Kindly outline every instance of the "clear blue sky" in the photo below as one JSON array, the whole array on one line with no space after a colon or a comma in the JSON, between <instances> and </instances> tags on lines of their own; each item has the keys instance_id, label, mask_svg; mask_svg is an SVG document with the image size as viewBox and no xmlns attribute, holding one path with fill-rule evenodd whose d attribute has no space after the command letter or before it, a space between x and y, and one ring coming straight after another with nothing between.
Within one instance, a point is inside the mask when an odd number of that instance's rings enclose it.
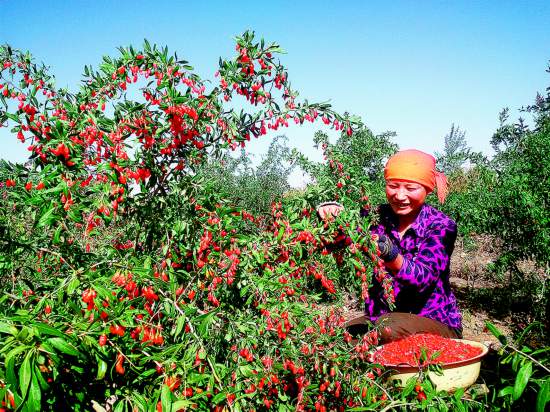
<instances>
[{"instance_id":1,"label":"clear blue sky","mask_svg":"<svg viewBox=\"0 0 550 412\"><path fill-rule=\"evenodd\" d=\"M402 148L414 147L431 153L442 150L444 137L453 122L466 131L466 137L471 148L490 154L490 139L498 124L497 115L504 106L515 109L533 102L535 94L550 85L550 75L545 73L550 57L550 1L344 1L205 1L18 1L0 0L0 42L31 51L37 59L50 66L59 86L76 87L85 64L97 65L103 54L115 54L118 45L141 45L144 39L168 47L191 62L201 76L212 80L219 56L229 57L233 52L233 37L248 29L254 30L259 37L278 42L288 52L280 59L288 68L293 87L311 101L330 101L337 110L358 114L375 133L392 130L398 133L394 141ZM312 150L312 136L321 124L313 128L290 129L286 131L291 143L314 158L319 155ZM25 159L25 147L0 128L0 157L15 161ZM254 153L261 153L270 141L268 137L250 147Z\"/></svg>"}]
</instances>

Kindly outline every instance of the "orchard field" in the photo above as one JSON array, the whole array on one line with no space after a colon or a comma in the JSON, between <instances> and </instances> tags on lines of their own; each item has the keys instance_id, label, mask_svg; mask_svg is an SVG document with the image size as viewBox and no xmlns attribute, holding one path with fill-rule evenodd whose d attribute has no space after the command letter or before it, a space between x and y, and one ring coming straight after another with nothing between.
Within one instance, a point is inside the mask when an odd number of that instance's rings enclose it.
<instances>
[{"instance_id":1,"label":"orchard field","mask_svg":"<svg viewBox=\"0 0 550 412\"><path fill-rule=\"evenodd\" d=\"M37 411L249 411L530 410L545 411L550 399L549 293L550 245L550 88L524 109L533 120L530 128L522 121L510 122L505 111L491 141L496 153L491 160L469 149L459 128L453 127L438 158L451 182L448 201L439 207L459 223L460 236L452 270L470 337L493 341L476 386L451 393L437 391L423 372L401 389L387 382L388 371L368 356L377 343L376 329L355 340L343 326L352 312L359 311L373 281L383 284L390 307L394 299L390 276L385 270L367 228L376 220L376 205L384 201L383 165L398 148L391 140L393 134L374 135L360 119L301 98L291 86L289 74L278 58L282 48L246 33L236 39L235 56L228 60L220 59L213 82L202 80L188 63L166 49L145 42L142 49L120 48L118 56L106 57L95 67L85 67L79 91L58 90L46 66L37 64L29 54L4 45L0 47L0 126L11 131L13 142L28 145L29 159L25 164L0 163L0 410ZM305 122L318 124L315 142L325 158L320 164L285 146L284 127ZM253 168L247 155L247 141L257 138L273 140L260 165ZM315 206L325 200L339 200L346 210L333 221L323 222L316 215ZM313 178L304 190L292 190L287 183L288 172L298 166ZM352 240L346 248L333 251L328 245L343 233ZM336 142L329 141L328 129L341 133Z\"/></svg>"}]
</instances>

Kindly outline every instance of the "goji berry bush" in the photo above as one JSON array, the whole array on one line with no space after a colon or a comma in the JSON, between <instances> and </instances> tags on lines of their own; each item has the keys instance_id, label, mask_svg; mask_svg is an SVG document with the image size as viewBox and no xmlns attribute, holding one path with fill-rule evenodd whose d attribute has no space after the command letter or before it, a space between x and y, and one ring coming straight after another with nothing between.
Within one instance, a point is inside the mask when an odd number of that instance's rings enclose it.
<instances>
[{"instance_id":1,"label":"goji berry bush","mask_svg":"<svg viewBox=\"0 0 550 412\"><path fill-rule=\"evenodd\" d=\"M0 123L30 150L25 165L1 164L0 261L2 295L0 299L0 408L26 411L57 410L171 411L190 410L375 410L386 407L476 407L483 402L463 403L461 396L437 394L427 380L415 394L411 387L401 390L383 385L386 371L369 357L377 344L376 329L356 341L345 329L340 307L344 293L364 299L374 276L384 286L390 307L394 298L389 276L384 270L368 231L374 213L362 218L358 209L370 209L371 190L379 185L381 160L394 149L385 136L376 137L356 118L336 113L326 104L311 104L290 87L289 75L278 59L280 46L256 40L250 31L237 38L234 57L220 60L212 82L201 79L187 62L146 41L142 50L126 47L115 57L105 57L97 68L85 67L81 89L75 92L57 88L46 66L36 64L30 55L3 45L0 49ZM254 213L220 192L204 165L246 145L248 140L279 132L290 123L314 122L342 133L338 145L330 145L325 137L318 137L329 167L318 171L316 183L303 192L281 197L272 203L267 213ZM320 222L315 215L315 203L329 198L341 201L347 209L332 222ZM372 156L354 165L351 149L372 147ZM333 253L328 246L342 234L351 239L346 248ZM368 167L374 186L369 186L361 171ZM369 141L371 146L361 146L360 135Z\"/></svg>"},{"instance_id":2,"label":"goji berry bush","mask_svg":"<svg viewBox=\"0 0 550 412\"><path fill-rule=\"evenodd\" d=\"M366 294L376 256L369 237L359 237L357 216L351 216L339 230L351 233L356 246L335 257L324 246L338 230L336 224L319 225L310 204L297 199L274 203L269 217L256 217L209 190L209 183L198 170L210 156L245 146L247 141L294 123L318 122L350 136L359 126L357 121L333 112L328 105L302 102L291 88L286 71L277 59L278 45L255 42L251 32L237 38L235 58L220 61L214 86L200 79L188 63L168 54L167 49L145 44L144 49L121 48L118 58L105 57L98 71L86 66L82 88L76 93L56 89L46 67L36 65L30 56L6 46L1 49L2 70L0 123L11 130L29 148L30 156L26 166L4 166L2 222L3 319L0 331L2 335L2 395L11 406L37 411L49 407L85 410L93 404L112 405L116 410L259 409L286 405L301 410L362 405L361 389L375 375L363 375L374 367L363 361L369 344L354 344L341 326L342 316L322 304L337 301L342 289ZM238 112L233 106L249 104L250 109Z\"/></svg>"}]
</instances>

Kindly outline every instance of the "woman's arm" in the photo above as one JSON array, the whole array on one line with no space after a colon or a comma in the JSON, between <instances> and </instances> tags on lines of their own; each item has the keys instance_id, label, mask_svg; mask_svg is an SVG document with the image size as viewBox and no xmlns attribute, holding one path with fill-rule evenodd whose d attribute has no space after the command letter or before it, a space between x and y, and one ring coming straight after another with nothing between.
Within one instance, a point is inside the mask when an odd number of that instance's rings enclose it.
<instances>
[{"instance_id":1,"label":"woman's arm","mask_svg":"<svg viewBox=\"0 0 550 412\"><path fill-rule=\"evenodd\" d=\"M396 258L392 261L389 262L385 262L385 266L389 271L393 272L397 272L402 268L404 259L402 255L399 253Z\"/></svg>"}]
</instances>

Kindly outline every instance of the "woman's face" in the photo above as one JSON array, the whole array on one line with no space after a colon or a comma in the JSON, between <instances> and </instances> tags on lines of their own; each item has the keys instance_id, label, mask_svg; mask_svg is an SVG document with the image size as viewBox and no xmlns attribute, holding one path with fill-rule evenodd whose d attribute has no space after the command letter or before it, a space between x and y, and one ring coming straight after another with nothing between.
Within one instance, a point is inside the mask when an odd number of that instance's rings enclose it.
<instances>
[{"instance_id":1,"label":"woman's face","mask_svg":"<svg viewBox=\"0 0 550 412\"><path fill-rule=\"evenodd\" d=\"M418 183L399 180L388 180L386 183L386 197L394 213L401 216L405 216L417 212L424 203L428 193L425 187Z\"/></svg>"}]
</instances>

